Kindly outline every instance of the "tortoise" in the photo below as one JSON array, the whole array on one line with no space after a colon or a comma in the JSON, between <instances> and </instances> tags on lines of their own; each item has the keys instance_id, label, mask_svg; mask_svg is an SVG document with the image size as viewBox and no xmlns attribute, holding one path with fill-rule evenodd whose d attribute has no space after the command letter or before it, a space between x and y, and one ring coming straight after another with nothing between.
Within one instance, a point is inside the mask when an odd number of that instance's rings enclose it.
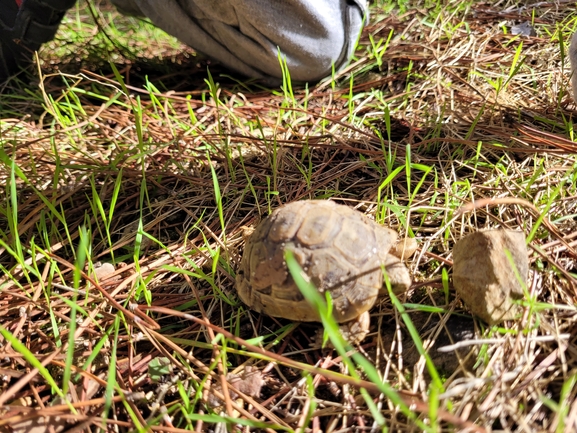
<instances>
[{"instance_id":1,"label":"tortoise","mask_svg":"<svg viewBox=\"0 0 577 433\"><path fill-rule=\"evenodd\" d=\"M293 280L284 260L284 250L289 247L308 278L321 293L330 291L335 319L341 326L341 332L352 343L359 343L367 334L370 320L369 311L380 294L387 293L384 288L383 267L387 272L393 292L398 294L407 290L411 284L411 278L400 257L403 253L416 248L416 244L404 248L395 248L398 237L396 232L375 222L362 213L347 206L324 200L305 200L287 204L275 210L257 226L247 242L236 277L236 286L240 299L252 309L270 316L305 322L320 321L319 313L305 299Z\"/></svg>"}]
</instances>

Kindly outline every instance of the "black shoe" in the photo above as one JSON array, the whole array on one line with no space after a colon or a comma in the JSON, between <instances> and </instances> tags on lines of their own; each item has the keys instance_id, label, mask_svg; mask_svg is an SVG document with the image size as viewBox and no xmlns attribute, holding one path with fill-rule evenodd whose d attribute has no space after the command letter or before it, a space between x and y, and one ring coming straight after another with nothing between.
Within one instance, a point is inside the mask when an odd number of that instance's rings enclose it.
<instances>
[{"instance_id":1,"label":"black shoe","mask_svg":"<svg viewBox=\"0 0 577 433\"><path fill-rule=\"evenodd\" d=\"M52 40L66 11L75 4L77 0L0 0L0 83L5 82L8 78L27 66L32 62L33 53L40 48L42 43Z\"/></svg>"}]
</instances>

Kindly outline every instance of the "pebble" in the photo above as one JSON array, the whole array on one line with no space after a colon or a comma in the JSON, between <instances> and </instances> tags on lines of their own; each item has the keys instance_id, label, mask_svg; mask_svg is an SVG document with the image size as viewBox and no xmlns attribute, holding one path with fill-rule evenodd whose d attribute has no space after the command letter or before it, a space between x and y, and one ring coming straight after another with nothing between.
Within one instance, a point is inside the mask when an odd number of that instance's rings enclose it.
<instances>
[{"instance_id":1,"label":"pebble","mask_svg":"<svg viewBox=\"0 0 577 433\"><path fill-rule=\"evenodd\" d=\"M107 262L101 263L99 262L94 265L94 274L97 280L101 281L105 279L116 271L115 266L112 264Z\"/></svg>"},{"instance_id":2,"label":"pebble","mask_svg":"<svg viewBox=\"0 0 577 433\"><path fill-rule=\"evenodd\" d=\"M528 253L524 234L520 231L506 230L489 230L474 233L462 238L455 244L453 252L453 284L458 294L472 313L482 319L490 325L494 325L506 320L514 319L519 313L517 301L523 298L524 294L523 285L526 285L529 269ZM511 259L507 255L505 251L510 251ZM517 274L521 277L522 284L518 279Z\"/></svg>"}]
</instances>

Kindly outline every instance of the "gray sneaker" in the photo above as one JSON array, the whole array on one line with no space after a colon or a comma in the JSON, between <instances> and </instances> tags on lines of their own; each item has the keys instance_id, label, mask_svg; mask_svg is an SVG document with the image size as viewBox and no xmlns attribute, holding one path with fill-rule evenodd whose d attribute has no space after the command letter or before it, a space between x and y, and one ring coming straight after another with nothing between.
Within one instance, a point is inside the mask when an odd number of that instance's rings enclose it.
<instances>
[{"instance_id":1,"label":"gray sneaker","mask_svg":"<svg viewBox=\"0 0 577 433\"><path fill-rule=\"evenodd\" d=\"M4 82L11 76L16 74L31 63L34 51L38 50L42 43L52 40L66 11L75 4L77 0L0 0L0 83Z\"/></svg>"}]
</instances>

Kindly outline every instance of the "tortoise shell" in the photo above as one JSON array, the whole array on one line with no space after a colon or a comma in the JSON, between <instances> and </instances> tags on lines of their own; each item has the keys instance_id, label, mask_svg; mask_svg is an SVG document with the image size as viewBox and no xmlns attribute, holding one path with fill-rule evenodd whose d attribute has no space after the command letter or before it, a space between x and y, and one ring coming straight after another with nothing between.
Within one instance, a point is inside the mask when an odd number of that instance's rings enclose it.
<instances>
[{"instance_id":1,"label":"tortoise shell","mask_svg":"<svg viewBox=\"0 0 577 433\"><path fill-rule=\"evenodd\" d=\"M284 258L285 249L290 249L306 275L321 293L329 291L332 299L335 318L340 323L356 319L373 306L383 286L383 266L387 271L393 289L397 292L407 289L411 282L408 272L400 260L390 252L398 237L396 232L377 223L358 211L331 201L307 200L290 203L277 209L259 224L247 242L236 278L238 293L242 301L254 310L271 316L300 321L320 321L318 313L305 299L291 277Z\"/></svg>"}]
</instances>

